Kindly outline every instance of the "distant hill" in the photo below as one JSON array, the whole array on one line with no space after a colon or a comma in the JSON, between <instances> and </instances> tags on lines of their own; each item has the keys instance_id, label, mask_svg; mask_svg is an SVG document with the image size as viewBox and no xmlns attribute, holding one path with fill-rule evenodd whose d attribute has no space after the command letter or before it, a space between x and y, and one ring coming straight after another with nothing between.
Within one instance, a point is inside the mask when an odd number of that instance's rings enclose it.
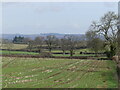
<instances>
[{"instance_id":1,"label":"distant hill","mask_svg":"<svg viewBox=\"0 0 120 90\"><path fill-rule=\"evenodd\" d=\"M30 35L22 34L4 34L0 35L0 38L7 39L8 39L12 40L15 36L19 36L28 37L32 39L33 39L38 36L42 36L45 37L49 35L54 35L58 38L62 38L66 35L73 35L78 37L82 40L83 39L85 35L83 34L66 34L52 33L43 33L41 34L28 34Z\"/></svg>"}]
</instances>

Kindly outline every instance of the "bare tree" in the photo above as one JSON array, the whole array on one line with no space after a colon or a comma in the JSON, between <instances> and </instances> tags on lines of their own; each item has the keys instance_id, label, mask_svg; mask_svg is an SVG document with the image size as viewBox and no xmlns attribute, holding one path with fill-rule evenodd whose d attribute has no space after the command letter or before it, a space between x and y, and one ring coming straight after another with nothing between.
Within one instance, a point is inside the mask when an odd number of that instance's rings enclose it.
<instances>
[{"instance_id":1,"label":"bare tree","mask_svg":"<svg viewBox=\"0 0 120 90\"><path fill-rule=\"evenodd\" d=\"M76 48L78 40L78 38L72 35L65 35L64 39L65 37L66 41L67 50L71 51L70 52L70 56L72 57L74 53L74 51Z\"/></svg>"},{"instance_id":2,"label":"bare tree","mask_svg":"<svg viewBox=\"0 0 120 90\"><path fill-rule=\"evenodd\" d=\"M65 52L67 49L67 40L65 38L61 38L63 39L60 39L60 45L61 49L63 52L64 55L65 53Z\"/></svg>"},{"instance_id":3,"label":"bare tree","mask_svg":"<svg viewBox=\"0 0 120 90\"><path fill-rule=\"evenodd\" d=\"M56 42L57 44L57 38L53 35L48 35L45 40L46 44L47 44L49 52L52 52L50 51L54 48L53 47L57 45Z\"/></svg>"},{"instance_id":4,"label":"bare tree","mask_svg":"<svg viewBox=\"0 0 120 90\"><path fill-rule=\"evenodd\" d=\"M99 22L93 22L90 28L91 29L104 36L104 38L106 41L106 46L109 47L109 51L108 54L110 58L116 54L117 42L117 33L118 29L117 28L117 24L118 16L113 12L109 12L107 13L101 18Z\"/></svg>"},{"instance_id":5,"label":"bare tree","mask_svg":"<svg viewBox=\"0 0 120 90\"><path fill-rule=\"evenodd\" d=\"M86 39L89 41L93 40L92 39L97 37L97 35L95 31L91 30L90 30L86 32Z\"/></svg>"},{"instance_id":6,"label":"bare tree","mask_svg":"<svg viewBox=\"0 0 120 90\"><path fill-rule=\"evenodd\" d=\"M97 56L97 53L101 50L103 50L103 44L104 46L103 40L102 40L98 37L101 37L95 33L97 32L90 30L92 31L87 31L86 34L87 43L87 47L88 47L96 53Z\"/></svg>"},{"instance_id":7,"label":"bare tree","mask_svg":"<svg viewBox=\"0 0 120 90\"><path fill-rule=\"evenodd\" d=\"M33 40L30 40L28 44L28 47L27 48L31 51L33 48L35 44Z\"/></svg>"},{"instance_id":8,"label":"bare tree","mask_svg":"<svg viewBox=\"0 0 120 90\"><path fill-rule=\"evenodd\" d=\"M34 41L35 45L39 52L40 54L41 52L44 40L44 37L36 37Z\"/></svg>"}]
</instances>

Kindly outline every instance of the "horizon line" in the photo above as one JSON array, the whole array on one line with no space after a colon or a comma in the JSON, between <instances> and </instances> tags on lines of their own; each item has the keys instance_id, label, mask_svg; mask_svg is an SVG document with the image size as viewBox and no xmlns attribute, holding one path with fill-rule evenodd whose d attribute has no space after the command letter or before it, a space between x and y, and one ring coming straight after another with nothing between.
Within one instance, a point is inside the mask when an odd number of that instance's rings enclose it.
<instances>
[{"instance_id":1,"label":"horizon line","mask_svg":"<svg viewBox=\"0 0 120 90\"><path fill-rule=\"evenodd\" d=\"M36 33L32 34L33 33L0 33L0 35L5 34L18 34L22 35L20 34L25 35L31 35L38 34ZM38 33L39 34L86 34L84 33Z\"/></svg>"}]
</instances>

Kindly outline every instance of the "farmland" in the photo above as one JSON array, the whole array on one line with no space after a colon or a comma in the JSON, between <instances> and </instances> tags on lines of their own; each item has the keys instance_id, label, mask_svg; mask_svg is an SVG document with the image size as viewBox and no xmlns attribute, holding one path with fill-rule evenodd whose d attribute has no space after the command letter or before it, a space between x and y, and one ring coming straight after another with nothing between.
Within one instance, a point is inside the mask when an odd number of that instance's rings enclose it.
<instances>
[{"instance_id":1,"label":"farmland","mask_svg":"<svg viewBox=\"0 0 120 90\"><path fill-rule=\"evenodd\" d=\"M13 49L23 49L27 47L29 45L25 44L13 44L12 50ZM0 48L3 49L7 49L6 46L6 44L2 44Z\"/></svg>"},{"instance_id":2,"label":"farmland","mask_svg":"<svg viewBox=\"0 0 120 90\"><path fill-rule=\"evenodd\" d=\"M13 44L13 47L10 49L5 48L6 44L3 44L0 51L0 55L2 55L2 87L5 88L117 88L118 84L117 78L116 65L112 60L106 60L106 55L104 54L99 54L96 56L93 51L89 48L81 49L75 49L74 52L72 59L71 59L69 50L65 50L67 54L63 54L63 51L59 49L53 49L50 53L49 50L46 48L42 48L42 52L41 53L37 52L37 48L33 47L32 50L29 50L27 44ZM43 59L42 55L43 53L43 56L49 54L49 52L52 57L44 57ZM105 58L105 60L101 59L99 58ZM85 54L87 53L92 53L90 54ZM82 53L82 54L79 53L83 52Z\"/></svg>"},{"instance_id":3,"label":"farmland","mask_svg":"<svg viewBox=\"0 0 120 90\"><path fill-rule=\"evenodd\" d=\"M3 63L2 67L3 73L2 71L3 84L3 88L116 88L118 85L116 78L116 69L115 64L113 61L101 60L87 60L71 59L67 59L43 58L23 58L3 57L2 61Z\"/></svg>"},{"instance_id":4,"label":"farmland","mask_svg":"<svg viewBox=\"0 0 120 90\"><path fill-rule=\"evenodd\" d=\"M14 88L23 88L21 89L28 88L60 88L97 88L111 88L120 89L120 23L118 19L120 18L118 11L120 11L115 7L118 7L118 2L114 2L115 6L111 8L105 6L112 3L105 2L103 6L103 2L95 3L82 2L82 3L72 2L59 2L61 3L56 2L28 3L27 2L21 3L5 3L1 4L3 8L3 17L4 21L3 25L3 29L0 35L0 65L2 69L0 71L0 88L6 89L9 88L12 90ZM96 13L97 10L100 13Z\"/></svg>"},{"instance_id":5,"label":"farmland","mask_svg":"<svg viewBox=\"0 0 120 90\"><path fill-rule=\"evenodd\" d=\"M0 52L0 56L1 54L4 55L35 55L40 56L40 54L38 52L34 51L34 48L33 51L26 51L28 50L27 47L29 45L25 44L13 44L13 48L12 46L11 50L9 50L7 49L5 44L2 44ZM74 55L72 56L97 56L94 54L80 54L80 52L91 52L95 53L93 51L88 48L86 49L77 49L74 51ZM69 57L70 55L69 51L67 49L66 52L67 53L69 54L63 54L62 55L63 51L58 49L58 50L55 49L51 51L53 57L54 56L57 57L55 56L65 57ZM49 54L49 51L45 49L43 49L43 52L48 52ZM104 55L101 56L100 54L99 57L103 57L106 58L106 56Z\"/></svg>"}]
</instances>

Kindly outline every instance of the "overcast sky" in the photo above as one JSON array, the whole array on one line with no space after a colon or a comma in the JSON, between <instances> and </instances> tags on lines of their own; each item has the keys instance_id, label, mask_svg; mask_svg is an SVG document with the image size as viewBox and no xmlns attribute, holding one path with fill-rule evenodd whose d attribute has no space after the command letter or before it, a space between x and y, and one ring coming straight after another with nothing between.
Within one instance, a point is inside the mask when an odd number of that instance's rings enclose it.
<instances>
[{"instance_id":1,"label":"overcast sky","mask_svg":"<svg viewBox=\"0 0 120 90\"><path fill-rule=\"evenodd\" d=\"M16 3L10 2L12 3L3 3L2 6L2 20L3 18L2 25L2 33L7 34L31 34L50 33L61 33L80 34L84 34L88 29L92 21L96 21L97 20L107 12L110 11L118 12L118 3L116 2L77 2L79 3L75 2L76 3L71 2L67 3L68 2L59 3L61 2L51 3L53 2L48 3L38 2L31 2L27 3L23 2Z\"/></svg>"}]
</instances>

